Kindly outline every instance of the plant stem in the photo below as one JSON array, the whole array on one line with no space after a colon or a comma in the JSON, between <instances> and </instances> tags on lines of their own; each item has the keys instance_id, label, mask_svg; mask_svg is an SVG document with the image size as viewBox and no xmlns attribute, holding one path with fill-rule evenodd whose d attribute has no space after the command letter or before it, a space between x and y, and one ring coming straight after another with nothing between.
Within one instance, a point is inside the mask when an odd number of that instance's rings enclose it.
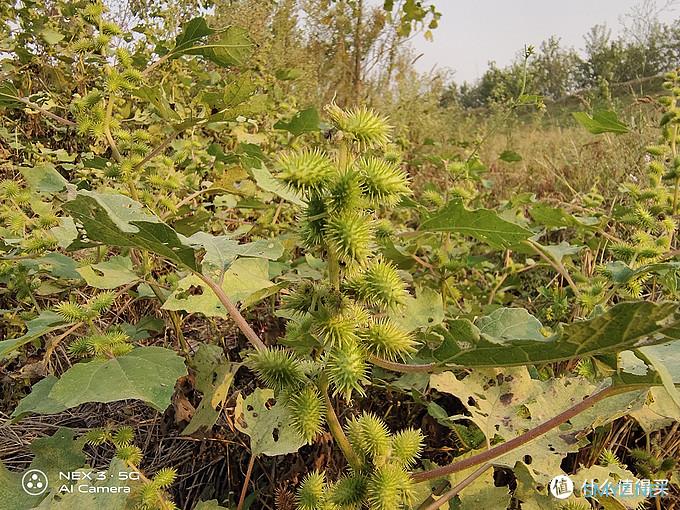
<instances>
[{"instance_id":1,"label":"plant stem","mask_svg":"<svg viewBox=\"0 0 680 510\"><path fill-rule=\"evenodd\" d=\"M340 288L340 270L339 263L337 257L335 253L332 249L328 249L328 266L329 280L333 288L338 292Z\"/></svg>"},{"instance_id":2,"label":"plant stem","mask_svg":"<svg viewBox=\"0 0 680 510\"><path fill-rule=\"evenodd\" d=\"M245 498L254 466L255 456L251 454L245 478L240 495L239 501L238 503L237 510L242 510L245 500Z\"/></svg>"},{"instance_id":3,"label":"plant stem","mask_svg":"<svg viewBox=\"0 0 680 510\"><path fill-rule=\"evenodd\" d=\"M243 332L246 337L257 350L262 350L266 349L266 345L264 343L250 326L241 314L237 307L233 304L222 288L214 281L208 277L198 272L193 272L197 276L210 287L236 324L239 329Z\"/></svg>"},{"instance_id":4,"label":"plant stem","mask_svg":"<svg viewBox=\"0 0 680 510\"><path fill-rule=\"evenodd\" d=\"M549 420L523 434L481 453L439 468L413 474L412 479L417 483L443 477L495 459L543 435L549 431L588 409L598 402L608 397L644 388L649 388L651 385L631 385L611 386L593 394Z\"/></svg>"},{"instance_id":5,"label":"plant stem","mask_svg":"<svg viewBox=\"0 0 680 510\"><path fill-rule=\"evenodd\" d=\"M577 297L582 293L580 291L564 266L561 262L555 260L543 251L542 247L537 243L531 240L527 240L523 242L532 248L535 252L558 272L566 281L569 286Z\"/></svg>"},{"instance_id":6,"label":"plant stem","mask_svg":"<svg viewBox=\"0 0 680 510\"><path fill-rule=\"evenodd\" d=\"M324 397L326 408L326 420L332 435L352 469L357 470L361 469L362 463L360 459L352 447L342 428L334 409L333 404L328 393L328 380L324 373L321 377L319 383L320 389Z\"/></svg>"},{"instance_id":7,"label":"plant stem","mask_svg":"<svg viewBox=\"0 0 680 510\"><path fill-rule=\"evenodd\" d=\"M449 501L478 478L493 465L487 463L476 470L463 480L441 496L439 498L420 510L437 510Z\"/></svg>"},{"instance_id":8,"label":"plant stem","mask_svg":"<svg viewBox=\"0 0 680 510\"><path fill-rule=\"evenodd\" d=\"M24 98L16 97L17 100L25 104L31 108L56 121L64 125L72 127L76 127L78 125L76 123L70 120L53 113L43 108L37 104L30 101Z\"/></svg>"},{"instance_id":9,"label":"plant stem","mask_svg":"<svg viewBox=\"0 0 680 510\"><path fill-rule=\"evenodd\" d=\"M405 373L435 372L439 369L446 369L448 368L435 363L425 364L406 364L390 361L371 355L368 360L375 365L388 370Z\"/></svg>"}]
</instances>

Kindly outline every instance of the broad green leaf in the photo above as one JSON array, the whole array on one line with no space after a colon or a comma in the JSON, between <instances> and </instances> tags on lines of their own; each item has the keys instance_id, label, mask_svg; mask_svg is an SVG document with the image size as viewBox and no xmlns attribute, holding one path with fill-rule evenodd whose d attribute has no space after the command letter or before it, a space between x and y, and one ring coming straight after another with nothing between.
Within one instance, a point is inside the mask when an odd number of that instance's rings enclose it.
<instances>
[{"instance_id":1,"label":"broad green leaf","mask_svg":"<svg viewBox=\"0 0 680 510\"><path fill-rule=\"evenodd\" d=\"M51 228L50 233L57 239L58 247L64 249L71 245L78 237L78 231L72 218L68 216L63 216L58 218L59 225Z\"/></svg>"},{"instance_id":2,"label":"broad green leaf","mask_svg":"<svg viewBox=\"0 0 680 510\"><path fill-rule=\"evenodd\" d=\"M166 409L170 403L176 380L187 373L183 358L171 350L159 347L137 347L128 354L107 360L95 360L76 364L65 372L59 380L55 380L47 393L47 384L39 389L40 396L50 401L49 408L51 412L58 406L63 410L88 402L110 402L131 399L141 400L160 411ZM24 398L35 407L20 403L13 416L29 412L45 413L44 404L32 394Z\"/></svg>"},{"instance_id":3,"label":"broad green leaf","mask_svg":"<svg viewBox=\"0 0 680 510\"><path fill-rule=\"evenodd\" d=\"M642 354L655 370L668 394L675 404L680 408L680 391L674 386L680 383L680 342L675 341L667 344L644 347L639 348L638 351Z\"/></svg>"},{"instance_id":4,"label":"broad green leaf","mask_svg":"<svg viewBox=\"0 0 680 510\"><path fill-rule=\"evenodd\" d=\"M198 276L190 275L179 282L176 288L161 307L168 310L180 310L192 313L201 313L209 317L217 316L222 317L228 317L228 313L213 292ZM229 268L224 275L222 287L230 299L235 302L242 301L257 292L273 285L269 278L268 261L263 259L256 259L242 258L235 261Z\"/></svg>"},{"instance_id":5,"label":"broad green leaf","mask_svg":"<svg viewBox=\"0 0 680 510\"><path fill-rule=\"evenodd\" d=\"M234 422L237 429L250 437L251 451L253 455L263 454L269 456L283 455L296 452L304 444L304 440L294 429L286 407L279 401L274 401L274 390L257 388L254 392L244 399L239 393L234 413Z\"/></svg>"},{"instance_id":6,"label":"broad green leaf","mask_svg":"<svg viewBox=\"0 0 680 510\"><path fill-rule=\"evenodd\" d=\"M249 243L241 244L236 240L229 236L214 236L205 232L198 232L187 239L193 246L203 248L205 252L202 262L206 269L221 272L227 270L236 258L240 256L245 257L263 258L271 260L275 260L281 257L283 253L283 246L278 240L259 240Z\"/></svg>"},{"instance_id":7,"label":"broad green leaf","mask_svg":"<svg viewBox=\"0 0 680 510\"><path fill-rule=\"evenodd\" d=\"M508 507L511 497L508 487L496 487L494 483L494 473L493 469L489 469L463 489L458 496L459 503L456 510L504 509ZM480 467L475 465L474 467L452 474L448 478L452 486L456 486ZM462 459L474 453L481 453L479 452L469 452L471 453L457 458Z\"/></svg>"},{"instance_id":8,"label":"broad green leaf","mask_svg":"<svg viewBox=\"0 0 680 510\"><path fill-rule=\"evenodd\" d=\"M14 421L21 419L25 415L33 413L38 414L55 414L65 410L63 404L51 398L50 393L58 379L56 376L50 374L32 386L31 393L22 399L12 413L12 417Z\"/></svg>"},{"instance_id":9,"label":"broad green leaf","mask_svg":"<svg viewBox=\"0 0 680 510\"><path fill-rule=\"evenodd\" d=\"M634 486L641 480L633 472L620 466L611 464L606 466L596 465L586 468L581 466L576 473L570 476L574 484L575 488L581 488L585 482L600 481L601 487L605 480L609 480L615 485L620 480L629 480ZM610 496L597 498L599 504L605 509L610 509L633 510L646 507L647 498L643 495L629 495L622 497Z\"/></svg>"},{"instance_id":10,"label":"broad green leaf","mask_svg":"<svg viewBox=\"0 0 680 510\"><path fill-rule=\"evenodd\" d=\"M194 510L228 510L226 507L220 506L218 500L214 499L213 500L203 501L199 502L197 506L196 506Z\"/></svg>"},{"instance_id":11,"label":"broad green leaf","mask_svg":"<svg viewBox=\"0 0 680 510\"><path fill-rule=\"evenodd\" d=\"M99 289L115 289L139 279L132 269L132 263L129 257L125 256L114 256L107 261L96 264L92 264L79 268L78 272L85 280L89 286Z\"/></svg>"},{"instance_id":12,"label":"broad green leaf","mask_svg":"<svg viewBox=\"0 0 680 510\"><path fill-rule=\"evenodd\" d=\"M84 441L74 439L74 434L71 429L60 427L52 436L42 437L33 440L29 448L35 455L29 467L22 473L10 473L0 462L0 508L5 508L13 510L27 510L37 508L56 508L53 506L45 505L44 501L53 501L52 496L63 482L59 476L59 472L69 472L77 470L85 465L86 459L82 451ZM48 482L44 493L37 496L29 496L22 487L23 476L30 470L41 470L46 476ZM42 504L38 505L42 499Z\"/></svg>"},{"instance_id":13,"label":"broad green leaf","mask_svg":"<svg viewBox=\"0 0 680 510\"><path fill-rule=\"evenodd\" d=\"M66 472L73 471L84 466L86 462L86 458L82 451L86 441L75 439L73 430L61 426L52 436L34 439L30 446L30 450L36 455L31 465L31 469L39 469L45 473L49 480L59 481L59 472Z\"/></svg>"},{"instance_id":14,"label":"broad green leaf","mask_svg":"<svg viewBox=\"0 0 680 510\"><path fill-rule=\"evenodd\" d=\"M79 191L77 197L62 206L73 218L79 229L83 230L89 240L114 246L133 247L145 249L195 270L197 267L193 248L185 243L186 239L154 215L146 211L142 205L123 195L117 194L108 194L86 191Z\"/></svg>"},{"instance_id":15,"label":"broad green leaf","mask_svg":"<svg viewBox=\"0 0 680 510\"><path fill-rule=\"evenodd\" d=\"M643 265L633 270L624 261L613 261L605 265L604 272L615 283L620 284L624 284L634 279L645 275L651 273L661 274L665 271L672 271L680 269L680 262L663 262Z\"/></svg>"},{"instance_id":16,"label":"broad green leaf","mask_svg":"<svg viewBox=\"0 0 680 510\"><path fill-rule=\"evenodd\" d=\"M21 487L22 473L13 472L8 470L2 462L0 462L0 500L4 508L8 510L28 510L34 508L39 502L42 496L29 496Z\"/></svg>"},{"instance_id":17,"label":"broad green leaf","mask_svg":"<svg viewBox=\"0 0 680 510\"><path fill-rule=\"evenodd\" d=\"M41 30L40 34L45 41L46 42L51 45L55 45L66 37L61 33L51 28L46 28Z\"/></svg>"},{"instance_id":18,"label":"broad green leaf","mask_svg":"<svg viewBox=\"0 0 680 510\"><path fill-rule=\"evenodd\" d=\"M206 431L211 429L219 416L222 406L228 395L229 388L240 365L232 363L226 359L223 349L217 345L205 344L200 344L191 364L196 372L195 381L195 388L203 394L203 398L189 424L181 434L189 435L201 430Z\"/></svg>"},{"instance_id":19,"label":"broad green leaf","mask_svg":"<svg viewBox=\"0 0 680 510\"><path fill-rule=\"evenodd\" d=\"M26 259L21 261L21 265L31 268L36 271L42 270L47 272L57 278L68 280L83 280L77 270L77 262L72 258L57 252L52 252L42 257L34 259Z\"/></svg>"},{"instance_id":20,"label":"broad green leaf","mask_svg":"<svg viewBox=\"0 0 680 510\"><path fill-rule=\"evenodd\" d=\"M505 150L499 155L499 159L505 162L512 163L522 161L522 156L516 152L511 150Z\"/></svg>"},{"instance_id":21,"label":"broad green leaf","mask_svg":"<svg viewBox=\"0 0 680 510\"><path fill-rule=\"evenodd\" d=\"M544 341L545 337L541 334L542 324L532 315L522 308L500 308L488 316L482 317L476 321L476 325L479 329L480 334L499 339L506 340L510 340L518 338L529 339L540 341Z\"/></svg>"},{"instance_id":22,"label":"broad green leaf","mask_svg":"<svg viewBox=\"0 0 680 510\"><path fill-rule=\"evenodd\" d=\"M532 232L514 223L501 219L496 212L486 209L467 210L461 200L456 199L450 202L440 210L430 215L420 224L419 231L424 232L457 232L474 238L486 243L495 248L507 248L519 243L533 236Z\"/></svg>"},{"instance_id":23,"label":"broad green leaf","mask_svg":"<svg viewBox=\"0 0 680 510\"><path fill-rule=\"evenodd\" d=\"M404 306L392 312L390 317L398 326L406 331L410 332L418 329L432 327L441 324L444 319L444 309L441 295L428 287L424 287L418 291L417 297L408 296Z\"/></svg>"},{"instance_id":24,"label":"broad green leaf","mask_svg":"<svg viewBox=\"0 0 680 510\"><path fill-rule=\"evenodd\" d=\"M8 80L4 80L0 85L0 107L9 107L11 108L22 107L25 105L20 101L18 100L20 97L19 93L13 84Z\"/></svg>"},{"instance_id":25,"label":"broad green leaf","mask_svg":"<svg viewBox=\"0 0 680 510\"><path fill-rule=\"evenodd\" d=\"M676 303L627 302L616 305L606 312L594 318L560 326L554 334L541 340L535 333L521 335L514 338L500 338L483 335L460 338L458 328L449 330L446 322L441 326L437 327L429 337L431 341L441 340L441 345L433 354L437 361L471 367L493 367L535 364L618 352L633 348L666 343L680 338L680 312Z\"/></svg>"},{"instance_id":26,"label":"broad green leaf","mask_svg":"<svg viewBox=\"0 0 680 510\"><path fill-rule=\"evenodd\" d=\"M593 134L612 133L620 134L629 132L629 128L619 120L615 112L604 110L597 110L591 116L585 112L571 112L576 121Z\"/></svg>"},{"instance_id":27,"label":"broad green leaf","mask_svg":"<svg viewBox=\"0 0 680 510\"><path fill-rule=\"evenodd\" d=\"M27 330L25 334L19 337L12 339L0 341L0 360L11 352L45 334L53 331L67 324L61 316L49 310L44 310L37 317L26 322Z\"/></svg>"},{"instance_id":28,"label":"broad green leaf","mask_svg":"<svg viewBox=\"0 0 680 510\"><path fill-rule=\"evenodd\" d=\"M26 167L20 168L21 173L24 178L31 189L38 192L47 192L49 193L58 192L66 188L68 182L55 168L51 163L43 163L32 168Z\"/></svg>"},{"instance_id":29,"label":"broad green leaf","mask_svg":"<svg viewBox=\"0 0 680 510\"><path fill-rule=\"evenodd\" d=\"M276 129L285 130L291 133L292 135L297 136L307 132L315 132L319 131L320 118L317 110L313 107L298 112L289 120L279 120L273 127Z\"/></svg>"},{"instance_id":30,"label":"broad green leaf","mask_svg":"<svg viewBox=\"0 0 680 510\"><path fill-rule=\"evenodd\" d=\"M255 45L250 39L246 30L239 27L231 26L218 33L216 40L199 42L194 38L191 43L183 44L183 49L179 50L176 48L172 51L173 57L183 54L202 56L216 64L224 67L231 66L242 65L251 54Z\"/></svg>"},{"instance_id":31,"label":"broad green leaf","mask_svg":"<svg viewBox=\"0 0 680 510\"><path fill-rule=\"evenodd\" d=\"M190 48L203 38L210 35L214 34L215 30L209 28L205 19L201 17L197 17L187 22L184 26L181 33L175 38L175 46L172 51L174 53L182 52Z\"/></svg>"},{"instance_id":32,"label":"broad green leaf","mask_svg":"<svg viewBox=\"0 0 680 510\"><path fill-rule=\"evenodd\" d=\"M541 250L549 254L552 259L561 262L566 257L578 254L583 248L583 246L576 246L572 245L565 241L563 241L557 245L549 245L545 246L541 245Z\"/></svg>"},{"instance_id":33,"label":"broad green leaf","mask_svg":"<svg viewBox=\"0 0 680 510\"><path fill-rule=\"evenodd\" d=\"M645 432L648 434L671 425L677 421L680 421L680 408L672 399L664 387L655 387L650 389L649 397L644 407L635 410L631 412L630 416L635 419Z\"/></svg>"},{"instance_id":34,"label":"broad green leaf","mask_svg":"<svg viewBox=\"0 0 680 510\"><path fill-rule=\"evenodd\" d=\"M599 224L601 220L595 217L582 217L571 214L562 208L557 207L553 207L547 204L539 202L533 205L530 210L530 214L537 225L551 228L574 227L586 228L595 226Z\"/></svg>"},{"instance_id":35,"label":"broad green leaf","mask_svg":"<svg viewBox=\"0 0 680 510\"><path fill-rule=\"evenodd\" d=\"M135 89L132 93L136 96L151 103L161 118L174 122L178 122L182 120L181 116L174 110L167 98L165 90L162 86L142 86Z\"/></svg>"}]
</instances>

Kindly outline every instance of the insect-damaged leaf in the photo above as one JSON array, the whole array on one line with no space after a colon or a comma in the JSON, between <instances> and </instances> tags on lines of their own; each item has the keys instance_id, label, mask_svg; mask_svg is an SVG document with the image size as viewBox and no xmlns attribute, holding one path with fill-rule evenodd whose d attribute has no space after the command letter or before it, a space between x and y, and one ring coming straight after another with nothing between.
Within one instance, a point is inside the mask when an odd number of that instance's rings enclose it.
<instances>
[{"instance_id":1,"label":"insect-damaged leaf","mask_svg":"<svg viewBox=\"0 0 680 510\"><path fill-rule=\"evenodd\" d=\"M305 444L304 440L294 429L286 407L280 402L274 400L274 392L270 389L258 389L244 399L239 395L237 399L235 411L235 421L236 428L250 437L251 449L253 455L263 454L269 456L282 455L295 452Z\"/></svg>"}]
</instances>

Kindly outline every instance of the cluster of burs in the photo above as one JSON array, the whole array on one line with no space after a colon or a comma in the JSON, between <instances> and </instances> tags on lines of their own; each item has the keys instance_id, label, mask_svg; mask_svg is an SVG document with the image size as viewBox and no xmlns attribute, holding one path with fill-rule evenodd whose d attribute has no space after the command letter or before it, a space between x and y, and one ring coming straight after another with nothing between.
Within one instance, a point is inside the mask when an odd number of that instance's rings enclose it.
<instances>
[{"instance_id":1,"label":"cluster of burs","mask_svg":"<svg viewBox=\"0 0 680 510\"><path fill-rule=\"evenodd\" d=\"M291 423L305 441L311 443L327 426L348 461L348 472L336 481L330 481L323 472L313 472L305 478L297 493L297 505L300 510L357 509L364 505L377 510L398 509L413 502L414 490L409 471L421 452L423 441L420 431L409 429L392 434L381 419L370 413L359 413L341 426L331 404L330 395L339 396L350 402L354 394L363 395L372 362L402 362L416 353L417 341L390 318L404 303L408 295L406 285L395 267L378 254L377 238L391 234L391 223L379 215L397 205L410 192L408 175L401 169L398 154L389 145L391 128L384 118L365 108L344 110L332 103L325 109L333 124L328 134L329 146L327 150L305 148L288 152L278 157L278 178L304 198L306 206L300 221L300 236L307 251L326 260L327 280L305 279L284 298L280 314L289 318L286 335L280 342L283 346L258 350L249 354L247 363L265 385L273 389L289 411Z\"/></svg>"}]
</instances>

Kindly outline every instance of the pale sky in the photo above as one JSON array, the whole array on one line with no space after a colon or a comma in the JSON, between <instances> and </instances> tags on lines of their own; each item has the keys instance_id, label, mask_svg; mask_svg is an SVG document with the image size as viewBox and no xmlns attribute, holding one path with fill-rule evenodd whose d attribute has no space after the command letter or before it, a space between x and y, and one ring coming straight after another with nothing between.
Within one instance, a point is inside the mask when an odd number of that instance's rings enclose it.
<instances>
[{"instance_id":1,"label":"pale sky","mask_svg":"<svg viewBox=\"0 0 680 510\"><path fill-rule=\"evenodd\" d=\"M424 73L436 68L448 68L455 71L454 78L455 82L473 81L482 75L489 60L495 60L500 67L510 63L525 44L537 46L552 35L560 36L565 46L582 49L584 45L583 37L593 25L605 23L611 28L613 35L618 35L620 28L619 19L636 5L640 5L643 0L439 0L434 2L442 15L439 28L433 31L434 41L429 42L419 35L412 42L417 53L423 53L416 63L417 68ZM675 2L675 7L671 6L660 14L659 19L668 23L680 15L680 3ZM666 4L666 0L657 0L656 5L660 7Z\"/></svg>"}]
</instances>

